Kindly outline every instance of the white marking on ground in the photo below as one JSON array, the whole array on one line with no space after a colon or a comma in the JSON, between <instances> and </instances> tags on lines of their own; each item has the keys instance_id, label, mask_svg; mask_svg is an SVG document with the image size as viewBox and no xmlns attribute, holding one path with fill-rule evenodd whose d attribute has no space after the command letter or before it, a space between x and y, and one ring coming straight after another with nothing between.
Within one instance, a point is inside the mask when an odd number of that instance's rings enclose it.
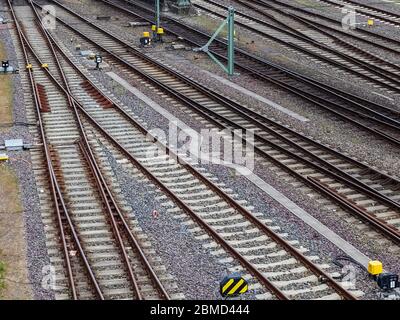
<instances>
[{"instance_id":1,"label":"white marking on ground","mask_svg":"<svg viewBox=\"0 0 400 320\"><path fill-rule=\"evenodd\" d=\"M371 92L374 94L389 100L394 101L394 99L384 95L376 92Z\"/></svg>"},{"instance_id":2,"label":"white marking on ground","mask_svg":"<svg viewBox=\"0 0 400 320\"><path fill-rule=\"evenodd\" d=\"M362 265L367 266L371 259L365 255L333 231L327 227L272 186L266 182L257 175L251 172L243 172L243 167L239 168L240 166L233 164L224 164L236 169L237 172L242 172L245 178L247 179L264 192L274 199L292 213L324 237ZM154 110L169 120L177 124L178 128L185 130L194 130L163 108L150 98L131 85L125 80L112 72L107 72L106 74L149 106Z\"/></svg>"},{"instance_id":3,"label":"white marking on ground","mask_svg":"<svg viewBox=\"0 0 400 320\"><path fill-rule=\"evenodd\" d=\"M210 72L206 70L201 71L222 83L243 93L247 95L280 111L298 120L303 122L307 122L311 120L302 116L266 98L257 94L256 93L236 84L224 78Z\"/></svg>"}]
</instances>

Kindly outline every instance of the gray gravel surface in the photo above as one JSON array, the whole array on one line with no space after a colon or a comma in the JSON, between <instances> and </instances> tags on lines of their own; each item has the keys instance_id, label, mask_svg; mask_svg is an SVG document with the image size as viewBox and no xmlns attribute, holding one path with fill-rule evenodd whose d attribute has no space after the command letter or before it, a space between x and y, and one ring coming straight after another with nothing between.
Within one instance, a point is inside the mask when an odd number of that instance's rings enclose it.
<instances>
[{"instance_id":1,"label":"gray gravel surface","mask_svg":"<svg viewBox=\"0 0 400 320\"><path fill-rule=\"evenodd\" d=\"M329 125L326 133L320 131L322 126L319 122L319 113L303 103L292 97L284 97L282 101L287 102L291 109L303 111L303 115L310 117L315 125L312 129L310 123L305 126L296 122L300 128L308 133L313 129L319 139L329 141L340 149L347 149L354 154L360 154L360 159L366 159L371 162L378 162L381 167L385 167L388 160L388 153L381 152L376 144L371 141L371 137L358 137L366 140L362 141L347 140L354 134L354 128L337 121ZM276 178L276 182L272 181L273 173L261 169L260 175L266 180L271 179L271 184L275 184L277 188L282 188L285 194L290 194L290 197L323 221L334 230L362 249L365 253L373 255L380 254L386 250L375 243L371 245L370 240L362 237L363 232L359 231L350 224L338 220L324 209L319 207L307 197L298 190L293 190L286 184ZM314 241L306 235L314 233L306 233L300 222L296 221L294 228L294 223L289 223L294 218L289 215L282 219L282 208L270 209L274 207L266 206L267 200L259 202L249 194L242 194L256 204L260 203L265 208L262 212L267 212L277 219L284 230L290 233L293 228L297 231L292 234L297 238L304 235L303 241ZM148 124L150 128L155 125L160 128L164 125L163 120L149 109L142 105L130 104ZM251 89L261 94L269 95L270 92L265 90L265 85L253 80L249 85L249 79L244 76L239 78L235 78L234 81L245 86L251 86ZM187 65L192 65L193 55L184 53L176 56L175 60L171 59L170 63L182 67L186 72ZM153 94L138 81L131 82L142 88L145 93L161 104L167 109L175 114L177 110L161 99ZM188 115L181 112L177 116L195 128L201 126ZM245 181L240 182L236 181L232 184L237 192L247 189L254 191L255 196L257 191L247 186ZM322 249L316 251L323 257L329 257L329 253L335 252L335 248L330 248L328 244L324 244ZM197 59L196 63L217 73L222 74L205 59ZM390 267L397 268L396 261L388 255L383 259ZM126 92L118 93L118 88L114 89L124 102L128 103L130 99ZM229 174L219 168L215 174L219 173L224 176L224 181L229 181ZM198 78L203 78L193 65L191 73ZM96 74L106 86L111 86L102 75ZM238 94L224 87L224 93L234 96ZM277 114L277 118L289 121L286 116ZM201 79L210 84L209 77ZM328 123L333 120L324 118L324 122ZM279 96L283 95L274 88ZM185 58L189 58L185 66ZM370 153L375 151L371 157ZM371 297L375 294L371 292ZM274 111L268 110L269 113ZM358 146L357 150L353 149Z\"/></svg>"},{"instance_id":2,"label":"gray gravel surface","mask_svg":"<svg viewBox=\"0 0 400 320\"><path fill-rule=\"evenodd\" d=\"M323 3L313 0L311 5L305 7L301 1L295 0L280 0L281 2L285 3L290 3L291 5L295 5L299 7L306 8L309 12L313 12L320 13L328 17L341 21L344 15L341 11L341 9L334 6L330 6L329 4ZM379 35L380 34L390 38L398 39L400 34L400 29L392 25L379 21L375 21L375 24L373 28L367 26L368 17L358 14L356 19L358 24L357 27L363 29L367 29L372 31ZM364 1L361 0L360 4Z\"/></svg>"},{"instance_id":3,"label":"gray gravel surface","mask_svg":"<svg viewBox=\"0 0 400 320\"><path fill-rule=\"evenodd\" d=\"M163 203L156 199L162 194L155 192L156 187L146 182L140 181L134 177L116 162L112 154L105 149L111 167L122 189L123 195L133 209L134 214L144 232L145 232L152 244L153 248L161 258L168 271L178 279L177 284L180 289L185 295L185 299L222 299L218 292L219 286L219 282L225 275L229 274L228 270L229 264L220 265L216 258L210 254L210 250L202 247L202 242L194 238L192 233L179 220L175 219L166 211L167 207L163 206ZM152 216L153 210L157 210L160 215L159 219Z\"/></svg>"},{"instance_id":4,"label":"gray gravel surface","mask_svg":"<svg viewBox=\"0 0 400 320\"><path fill-rule=\"evenodd\" d=\"M168 61L174 68L194 77L203 83L220 92L233 98L270 118L275 119L311 137L350 155L382 170L385 170L397 177L400 167L399 157L400 151L387 143L381 141L346 122L337 119L309 103L273 86L258 81L246 75L229 78L229 80L248 89L308 118L309 122L301 122L227 86L221 86L220 82L199 71L199 67L224 77L226 77L222 71L205 59L195 61L197 66L193 64L193 55L183 53L179 55L159 56L164 61Z\"/></svg>"},{"instance_id":5,"label":"gray gravel surface","mask_svg":"<svg viewBox=\"0 0 400 320\"><path fill-rule=\"evenodd\" d=\"M310 254L320 256L323 262L332 264L332 259L342 252L286 210L272 199L242 177L236 177L229 168L211 165L206 167L208 171L217 176L239 195L239 199L245 199L259 211L264 213L266 217L272 218L275 223L281 227L283 232L288 232L288 239L297 239L305 247L311 249ZM368 238L362 236L362 232L349 223L339 220L332 211L326 209L314 202L310 202L310 199L300 192L281 181L272 172L256 164L256 172L265 180L273 185L290 198L328 225L333 230L371 256L376 256L376 252L382 252L384 248L374 245L372 248ZM111 82L108 77L100 72L92 73L122 101L131 107L134 112L144 120L148 128L161 128L167 132L169 123L162 117L156 113L125 91L119 91L116 85ZM367 292L367 298L376 298L376 289L360 271L360 287ZM202 125L184 112L178 117L196 130L202 129ZM156 95L151 95L151 90L143 87L143 92L163 105L166 109L175 114L175 110ZM396 266L396 259L384 256L385 264ZM152 222L148 215L153 207L146 203L144 217ZM150 223L149 231L158 229L154 223ZM132 206L139 209L141 204ZM129 192L133 192L133 188L128 188ZM128 195L127 199L135 198ZM168 261L168 256L162 259ZM126 185L125 181L120 185ZM162 245L166 244L162 240Z\"/></svg>"},{"instance_id":6,"label":"gray gravel surface","mask_svg":"<svg viewBox=\"0 0 400 320\"><path fill-rule=\"evenodd\" d=\"M335 68L327 64L316 63L315 59L291 49L272 40L267 40L263 37L247 30L237 27L237 44L241 47L254 54L261 57L266 58L270 61L289 68L328 84L334 83L337 87L355 92L361 92L363 95L372 99L377 99L383 103L389 103L388 99L381 100L372 92L388 95L387 90L383 88L377 88L372 84L350 73ZM122 18L116 23L112 23L100 22L98 23L111 30L130 41L134 37L139 38L142 32L133 32L125 28L121 28L122 21L129 21L129 16L120 13L109 9L106 11ZM210 14L198 19L194 16L187 18L178 16L178 19L195 26L209 33L214 32L213 26L217 26L221 20L210 20ZM90 7L91 12L102 12L104 6L98 6L95 11ZM396 57L390 56L394 62ZM216 22L209 26L210 21ZM278 20L284 19L281 15ZM398 107L393 102L393 107ZM209 20L205 20L207 16ZM251 40L255 40L254 44ZM386 54L384 58L388 58Z\"/></svg>"},{"instance_id":7,"label":"gray gravel surface","mask_svg":"<svg viewBox=\"0 0 400 320\"><path fill-rule=\"evenodd\" d=\"M29 270L29 279L31 284L35 299L54 299L52 292L42 289L42 271L43 267L50 264L45 243L45 237L43 225L41 218L39 200L29 152L23 151L21 152L9 152L10 163L17 175L20 184L21 198L24 210L25 224L26 229L25 235L27 246L27 263ZM26 124L25 108L22 90L15 90L22 87L21 79L19 75L12 75L14 92L13 97L13 121ZM5 139L22 138L25 143L32 143L33 139L30 134L27 127L23 125L17 126L13 125L0 133L0 144L3 144ZM11 64L17 66L17 61L11 57L16 57L14 46L8 30L0 30L0 37L5 44L5 48L10 59Z\"/></svg>"}]
</instances>

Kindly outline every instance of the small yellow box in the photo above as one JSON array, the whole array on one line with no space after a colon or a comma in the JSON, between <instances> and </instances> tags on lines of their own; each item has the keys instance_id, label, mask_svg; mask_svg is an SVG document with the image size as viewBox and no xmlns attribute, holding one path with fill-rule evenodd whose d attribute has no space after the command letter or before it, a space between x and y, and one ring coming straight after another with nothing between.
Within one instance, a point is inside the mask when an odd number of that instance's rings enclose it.
<instances>
[{"instance_id":1,"label":"small yellow box","mask_svg":"<svg viewBox=\"0 0 400 320\"><path fill-rule=\"evenodd\" d=\"M48 64L47 63L43 63L45 64L42 64L42 68L48 68Z\"/></svg>"},{"instance_id":2,"label":"small yellow box","mask_svg":"<svg viewBox=\"0 0 400 320\"><path fill-rule=\"evenodd\" d=\"M9 159L8 155L2 154L0 154L0 161L8 161Z\"/></svg>"},{"instance_id":3,"label":"small yellow box","mask_svg":"<svg viewBox=\"0 0 400 320\"><path fill-rule=\"evenodd\" d=\"M150 32L143 32L143 37L148 37L146 38L150 37Z\"/></svg>"},{"instance_id":4,"label":"small yellow box","mask_svg":"<svg viewBox=\"0 0 400 320\"><path fill-rule=\"evenodd\" d=\"M383 266L381 262L376 260L374 261L369 261L368 266L368 272L372 275L377 275L382 273L383 271Z\"/></svg>"},{"instance_id":5,"label":"small yellow box","mask_svg":"<svg viewBox=\"0 0 400 320\"><path fill-rule=\"evenodd\" d=\"M32 64L27 64L26 67L28 69L32 69Z\"/></svg>"},{"instance_id":6,"label":"small yellow box","mask_svg":"<svg viewBox=\"0 0 400 320\"><path fill-rule=\"evenodd\" d=\"M374 24L374 20L372 19L368 19L367 23L369 27L370 26L373 26Z\"/></svg>"},{"instance_id":7,"label":"small yellow box","mask_svg":"<svg viewBox=\"0 0 400 320\"><path fill-rule=\"evenodd\" d=\"M152 31L156 31L157 26L156 25L152 25L151 29Z\"/></svg>"},{"instance_id":8,"label":"small yellow box","mask_svg":"<svg viewBox=\"0 0 400 320\"><path fill-rule=\"evenodd\" d=\"M161 34L159 35L164 34L164 29L162 28L158 28L157 33L157 34Z\"/></svg>"}]
</instances>

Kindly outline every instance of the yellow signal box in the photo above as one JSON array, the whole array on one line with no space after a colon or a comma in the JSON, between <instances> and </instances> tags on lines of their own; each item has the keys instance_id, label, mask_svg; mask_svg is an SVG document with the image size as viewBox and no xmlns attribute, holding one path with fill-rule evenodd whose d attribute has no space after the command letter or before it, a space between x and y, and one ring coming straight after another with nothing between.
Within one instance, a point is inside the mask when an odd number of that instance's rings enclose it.
<instances>
[{"instance_id":1,"label":"yellow signal box","mask_svg":"<svg viewBox=\"0 0 400 320\"><path fill-rule=\"evenodd\" d=\"M368 266L368 272L372 275L378 275L382 273L383 271L383 266L381 262L376 260L374 261L369 261Z\"/></svg>"}]
</instances>

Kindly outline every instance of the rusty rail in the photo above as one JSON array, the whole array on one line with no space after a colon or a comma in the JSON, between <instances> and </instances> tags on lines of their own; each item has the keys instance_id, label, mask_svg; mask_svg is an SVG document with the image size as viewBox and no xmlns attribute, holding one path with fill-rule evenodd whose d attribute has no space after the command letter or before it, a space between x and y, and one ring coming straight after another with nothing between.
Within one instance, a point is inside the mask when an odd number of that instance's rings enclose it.
<instances>
[{"instance_id":1,"label":"rusty rail","mask_svg":"<svg viewBox=\"0 0 400 320\"><path fill-rule=\"evenodd\" d=\"M65 7L64 8L69 12L86 22L90 24L95 28L130 49L136 55L144 60L154 64L161 69L192 86L204 94L232 110L264 130L277 136L277 133L267 127L263 122L268 123L278 126L284 130L288 130L287 128L272 121L267 118L253 112L247 109L245 113L239 104L205 88L191 80L147 57L111 34L99 26L95 25L85 18ZM307 150L302 150L305 154L321 164L314 163L306 159L300 157L293 152L290 152L278 145L259 137L258 139L263 142L269 144L283 152L297 159L333 178L338 180L384 203L389 206L398 210L400 209L400 205L383 194L361 182L326 161L320 159ZM170 88L154 78L141 71L131 64L92 40L87 36L65 22L65 21L58 19L64 24L85 39L101 49L114 58L122 65L131 69L153 84L159 87L183 103L189 106L202 116L216 125L221 128L226 128L217 119L221 120L225 123L243 130L243 127L193 101L182 94ZM337 198L333 198L329 192L305 177L281 163L258 147L254 147L257 152L315 189L323 193L338 203L343 207L343 202ZM389 238L398 243L399 238L393 231L382 224L372 223L372 226L382 232ZM366 169L371 170L362 164L354 160L318 143L312 142L320 147L341 157L353 163ZM367 221L365 215L360 215L360 211L348 206L346 208L354 215ZM294 147L300 146L281 135L278 137ZM399 181L380 172L375 172L381 176L391 180L395 183L399 183ZM84 78L84 74L75 67L82 75ZM93 83L92 88L97 89ZM122 109L126 117L129 117ZM243 137L242 142L246 142ZM296 132L291 131L292 134ZM64 54L67 59L69 58Z\"/></svg>"},{"instance_id":2,"label":"rusty rail","mask_svg":"<svg viewBox=\"0 0 400 320\"><path fill-rule=\"evenodd\" d=\"M277 297L283 299L288 298L255 268L238 252L233 248L210 226L200 217L194 212L175 194L170 190L156 177L149 171L117 141L103 129L101 125L87 113L77 100L75 100L79 109L94 126L110 141L139 169L173 199L175 203L185 211L222 245L228 251L240 261L243 266L259 279L265 287L274 292ZM310 270L320 278L324 279L328 285L329 285L343 297L347 299L356 299L353 295L343 288L334 280L285 240L276 234L274 231L263 224L262 221L255 217L211 181L194 168L187 164L188 169L198 178L229 203L242 214L260 228L264 233L270 237L306 266ZM147 134L147 130L138 123L120 107L114 103L114 107L126 117L129 121L143 132ZM183 163L186 163L181 159L171 150L167 146L162 146L171 155Z\"/></svg>"},{"instance_id":3,"label":"rusty rail","mask_svg":"<svg viewBox=\"0 0 400 320\"><path fill-rule=\"evenodd\" d=\"M41 31L48 43L63 81L64 88L52 75L47 68L44 69L47 73L52 81L59 87L68 100L70 106L74 112L82 138L78 143L82 153L94 176L96 180L99 191L108 210L109 216L115 237L116 237L123 256L124 260L135 294L138 299L143 299L141 294L131 267L129 258L126 252L119 229L120 224L124 233L132 247L137 251L142 263L149 275L151 280L155 285L161 297L169 299L168 294L158 278L135 237L131 231L129 226L118 207L109 188L108 187L92 152L78 112L75 100L72 98L70 89L61 65L50 40L47 36L47 32L43 29L40 21L38 24ZM71 227L74 238L80 254L83 258L86 270L90 277L93 286L99 298L104 300L104 297L92 271L76 232L64 204L64 214L65 214ZM9 5L15 21L20 39L26 57L27 65L29 60L26 51L26 46L41 66L43 63L33 50L20 27L10 2ZM69 275L71 291L74 299L78 299L71 266L66 244L63 245L67 263L67 271ZM40 126L42 133L42 137L46 140L44 128L41 118L41 109L40 99L37 104L38 116L40 120ZM57 184L58 193L55 199L62 198L62 194L60 189ZM34 85L34 79L31 69L28 70ZM62 240L65 242L65 235L61 227ZM39 17L37 12L33 5L31 5L38 19ZM35 101L42 97L36 98L40 95L35 94ZM49 167L49 172L53 172L52 167ZM46 148L46 157L49 153ZM47 143L43 144L47 149ZM51 159L47 162L51 165ZM37 86L33 87L38 90Z\"/></svg>"},{"instance_id":4,"label":"rusty rail","mask_svg":"<svg viewBox=\"0 0 400 320\"><path fill-rule=\"evenodd\" d=\"M48 147L45 130L41 116L40 101L40 96L34 78L32 68L27 68L34 99L35 108L38 119L40 134L43 143L45 158L50 180L50 188L52 193L52 197L55 205L56 214L61 241L66 264L67 273L71 291L72 299L77 300L78 298L71 261L69 255L67 240L65 235L66 227L68 228L73 240L73 244L78 250L85 269L93 286L96 294L100 299L105 299L104 298L97 281L92 271L88 260L81 244L73 223L70 216L62 194L61 189L56 177L52 163L51 156ZM20 27L18 22L10 0L7 0L17 31L18 36L27 67L31 63L26 49L28 47L29 51L33 51L32 50ZM67 226L65 226L64 227L63 218L67 219Z\"/></svg>"}]
</instances>

